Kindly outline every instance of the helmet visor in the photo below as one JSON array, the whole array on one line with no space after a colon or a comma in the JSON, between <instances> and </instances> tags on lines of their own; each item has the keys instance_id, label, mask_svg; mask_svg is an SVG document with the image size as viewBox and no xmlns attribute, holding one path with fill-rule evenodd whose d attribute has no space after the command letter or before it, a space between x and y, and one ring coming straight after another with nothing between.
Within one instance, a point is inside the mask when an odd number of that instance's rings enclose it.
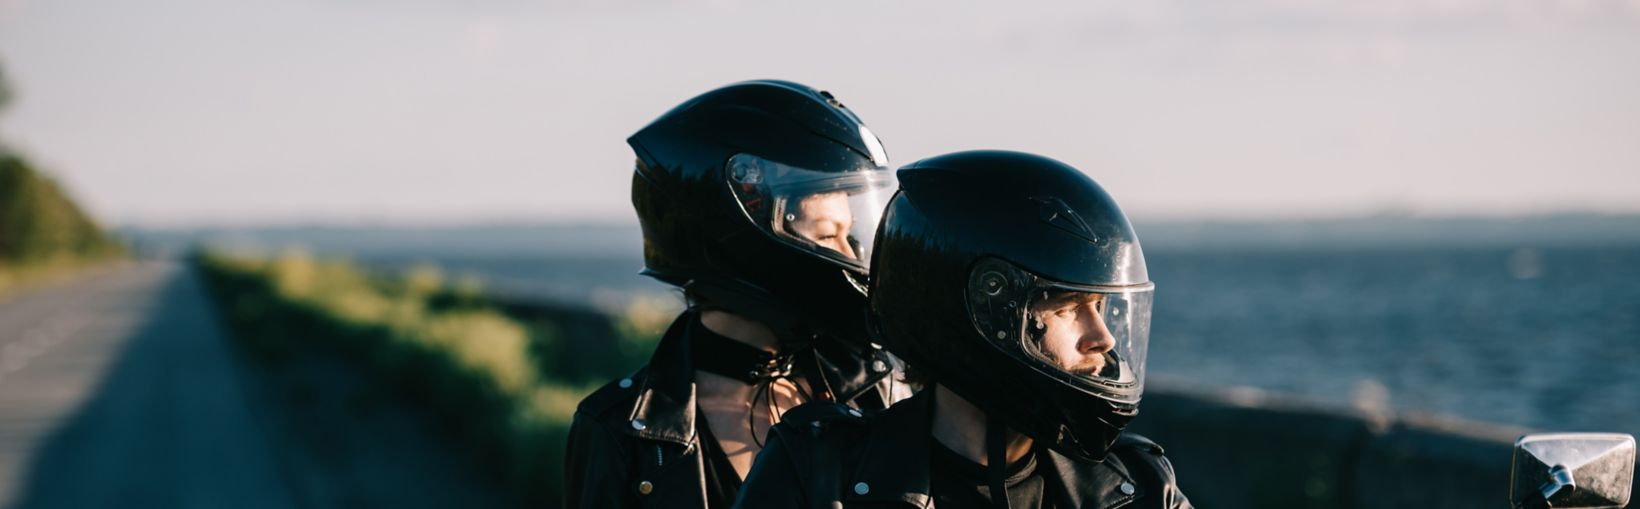
<instances>
[{"instance_id":1,"label":"helmet visor","mask_svg":"<svg viewBox=\"0 0 1640 509\"><path fill-rule=\"evenodd\" d=\"M772 161L748 154L737 154L729 160L729 179L732 190L749 218L759 227L783 242L843 266L865 270L869 261L873 238L888 200L897 187L893 172L885 167L870 167L848 172L826 172L809 170Z\"/></svg>"},{"instance_id":2,"label":"helmet visor","mask_svg":"<svg viewBox=\"0 0 1640 509\"><path fill-rule=\"evenodd\" d=\"M1110 400L1128 403L1137 402L1142 392L1154 286L1148 283L1134 286L1089 286L1050 281L996 259L980 263L970 279L969 302L976 326L995 346L1041 373Z\"/></svg>"}]
</instances>

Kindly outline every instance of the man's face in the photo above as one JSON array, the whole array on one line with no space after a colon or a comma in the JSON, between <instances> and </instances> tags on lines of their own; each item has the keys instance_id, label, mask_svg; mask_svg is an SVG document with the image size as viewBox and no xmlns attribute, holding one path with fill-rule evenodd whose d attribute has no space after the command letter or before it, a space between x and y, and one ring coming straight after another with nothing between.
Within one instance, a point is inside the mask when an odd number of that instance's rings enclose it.
<instances>
[{"instance_id":1,"label":"man's face","mask_svg":"<svg viewBox=\"0 0 1640 509\"><path fill-rule=\"evenodd\" d=\"M786 228L788 232L811 241L820 246L837 251L852 261L856 256L849 235L854 222L848 192L834 192L804 196L799 200L793 212L795 217L787 222Z\"/></svg>"},{"instance_id":2,"label":"man's face","mask_svg":"<svg viewBox=\"0 0 1640 509\"><path fill-rule=\"evenodd\" d=\"M1098 375L1110 361L1107 355L1115 346L1115 340L1103 319L1107 298L1104 294L1073 292L1055 292L1032 304L1029 312L1034 321L1026 326L1033 328L1031 336L1040 338L1040 353L1067 373L1083 376Z\"/></svg>"}]
</instances>

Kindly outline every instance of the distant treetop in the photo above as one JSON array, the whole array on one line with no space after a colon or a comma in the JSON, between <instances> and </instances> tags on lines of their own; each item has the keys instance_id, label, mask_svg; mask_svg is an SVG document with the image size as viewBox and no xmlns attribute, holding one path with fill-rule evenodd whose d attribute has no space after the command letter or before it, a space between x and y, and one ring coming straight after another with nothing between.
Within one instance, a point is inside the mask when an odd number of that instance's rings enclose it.
<instances>
[{"instance_id":1,"label":"distant treetop","mask_svg":"<svg viewBox=\"0 0 1640 509\"><path fill-rule=\"evenodd\" d=\"M0 110L4 110L9 104L13 97L11 88L3 65L0 65Z\"/></svg>"}]
</instances>

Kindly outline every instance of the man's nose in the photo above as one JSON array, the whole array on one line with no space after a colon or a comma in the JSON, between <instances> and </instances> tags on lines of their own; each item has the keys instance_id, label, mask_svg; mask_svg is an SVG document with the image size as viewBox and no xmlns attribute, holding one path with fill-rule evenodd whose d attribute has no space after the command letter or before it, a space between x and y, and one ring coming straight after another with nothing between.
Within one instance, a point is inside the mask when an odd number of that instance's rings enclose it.
<instances>
[{"instance_id":1,"label":"man's nose","mask_svg":"<svg viewBox=\"0 0 1640 509\"><path fill-rule=\"evenodd\" d=\"M1078 343L1078 349L1084 353L1091 354L1103 354L1113 349L1115 345L1115 339L1105 324L1102 314L1091 303L1083 310L1086 326Z\"/></svg>"}]
</instances>

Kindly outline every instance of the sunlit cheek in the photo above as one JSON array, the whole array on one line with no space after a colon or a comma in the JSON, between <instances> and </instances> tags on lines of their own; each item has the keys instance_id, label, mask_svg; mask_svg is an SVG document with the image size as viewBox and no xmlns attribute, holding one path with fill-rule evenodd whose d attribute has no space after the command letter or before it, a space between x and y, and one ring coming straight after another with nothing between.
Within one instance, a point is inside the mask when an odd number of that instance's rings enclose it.
<instances>
[{"instance_id":1,"label":"sunlit cheek","mask_svg":"<svg viewBox=\"0 0 1640 509\"><path fill-rule=\"evenodd\" d=\"M1043 335L1044 349L1051 353L1056 361L1064 368L1069 368L1080 355L1077 346L1077 335L1074 329L1079 325L1073 320L1068 320L1051 315L1045 319L1046 329Z\"/></svg>"}]
</instances>

